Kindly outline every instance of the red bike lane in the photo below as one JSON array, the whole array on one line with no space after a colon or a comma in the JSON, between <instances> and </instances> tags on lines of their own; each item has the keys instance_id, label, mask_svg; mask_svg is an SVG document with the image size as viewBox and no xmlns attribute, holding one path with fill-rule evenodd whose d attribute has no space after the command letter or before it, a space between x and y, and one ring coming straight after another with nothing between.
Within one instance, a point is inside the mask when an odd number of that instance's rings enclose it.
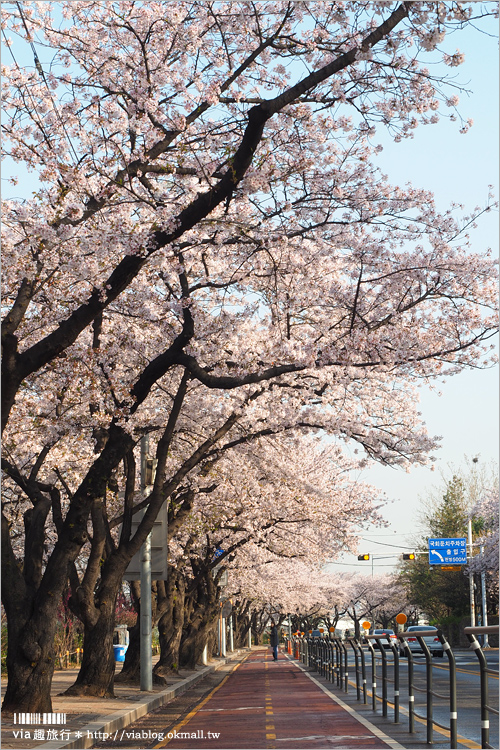
<instances>
[{"instance_id":1,"label":"red bike lane","mask_svg":"<svg viewBox=\"0 0 500 750\"><path fill-rule=\"evenodd\" d=\"M278 749L289 750L295 748L299 750L334 748L402 748L400 744L390 738L331 694L303 669L283 655L274 663L271 651L254 651L229 674L204 700L170 731L165 740L154 747L160 748L167 747L173 750L200 750L204 748L242 750Z\"/></svg>"}]
</instances>

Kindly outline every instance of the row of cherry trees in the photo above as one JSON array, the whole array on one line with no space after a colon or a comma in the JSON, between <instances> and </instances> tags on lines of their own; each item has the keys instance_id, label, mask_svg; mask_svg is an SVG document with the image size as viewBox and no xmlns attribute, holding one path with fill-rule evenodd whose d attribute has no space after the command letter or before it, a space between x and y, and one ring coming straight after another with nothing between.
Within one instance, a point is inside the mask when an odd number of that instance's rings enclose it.
<instances>
[{"instance_id":1,"label":"row of cherry trees","mask_svg":"<svg viewBox=\"0 0 500 750\"><path fill-rule=\"evenodd\" d=\"M496 329L496 269L488 252L471 252L464 229L473 218L438 212L429 191L390 185L374 164L376 127L384 127L398 139L411 136L417 122L430 124L456 110L445 76L429 72L427 57L453 68L462 61L454 43L446 49L446 34L495 9L487 3L248 3L97 1L2 4L4 34L13 38L13 63L3 67L3 148L9 160L38 181L30 199L5 199L3 209L2 429L3 435L2 596L9 626L8 681L4 708L49 711L56 609L70 582L72 608L85 625L85 658L75 691L103 694L112 689L112 626L116 599L126 567L146 538L163 503L168 505L172 574L163 597L172 610L183 586L195 621L194 587L210 588L213 549L222 546L229 561L236 549L258 563L261 551L278 556L302 553L305 539L318 559L350 545L354 527L375 512L362 487L354 487L343 474L373 460L401 468L425 462L437 443L427 435L416 406L416 384L489 362L490 339ZM147 500L138 492L138 443L149 434L158 463L154 485ZM306 474L310 440L328 434L334 451L298 491L292 478ZM20 39L38 51L34 66L17 59ZM145 514L134 532L132 517L144 507ZM344 446L356 460L343 458Z\"/></svg>"},{"instance_id":2,"label":"row of cherry trees","mask_svg":"<svg viewBox=\"0 0 500 750\"><path fill-rule=\"evenodd\" d=\"M173 516L169 526L169 569L166 582L157 582L155 616L158 623L161 654L154 671L157 681L163 680L180 666L195 667L216 623L220 607L222 573L229 573L230 586L222 591L224 597L233 599L241 621L240 635L243 639L256 609L279 610L283 615L316 600L319 582L332 579L317 573L323 565L342 550L354 549L358 528L379 518L374 489L352 480L349 476L355 464L344 459L337 447L323 448L314 440L274 436L253 442L251 448L241 447L226 455L203 474L204 486L191 495L190 510L180 527ZM86 689L95 691L98 684L109 692L112 677L101 669L105 659L101 644L93 643L93 663L99 665L99 677L94 671L90 677L82 668L72 693L86 685ZM136 678L138 668L137 627L120 679ZM322 594L323 609L328 606L328 598ZM311 577L318 580L311 586Z\"/></svg>"}]
</instances>

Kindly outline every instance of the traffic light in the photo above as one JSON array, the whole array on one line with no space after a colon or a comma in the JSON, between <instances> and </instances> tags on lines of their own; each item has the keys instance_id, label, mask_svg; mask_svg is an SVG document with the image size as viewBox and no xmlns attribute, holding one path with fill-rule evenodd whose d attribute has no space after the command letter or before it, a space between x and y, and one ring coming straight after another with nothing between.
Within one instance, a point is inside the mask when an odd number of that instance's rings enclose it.
<instances>
[{"instance_id":1,"label":"traffic light","mask_svg":"<svg viewBox=\"0 0 500 750\"><path fill-rule=\"evenodd\" d=\"M361 554L363 555L358 555L358 558L356 558L360 561L369 561L370 557L370 555L368 554Z\"/></svg>"},{"instance_id":2,"label":"traffic light","mask_svg":"<svg viewBox=\"0 0 500 750\"><path fill-rule=\"evenodd\" d=\"M403 554L403 560L414 560L416 556L415 557L415 553L406 553L408 554Z\"/></svg>"}]
</instances>

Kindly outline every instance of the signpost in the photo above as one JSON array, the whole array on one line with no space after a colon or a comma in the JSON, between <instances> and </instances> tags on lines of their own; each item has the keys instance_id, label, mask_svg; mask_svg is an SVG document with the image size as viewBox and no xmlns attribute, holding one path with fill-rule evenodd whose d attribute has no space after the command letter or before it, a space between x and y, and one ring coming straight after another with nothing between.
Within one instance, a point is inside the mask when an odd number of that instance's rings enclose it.
<instances>
[{"instance_id":1,"label":"signpost","mask_svg":"<svg viewBox=\"0 0 500 750\"><path fill-rule=\"evenodd\" d=\"M465 537L461 538L439 538L429 539L429 565L462 565L467 564L467 542Z\"/></svg>"},{"instance_id":2,"label":"signpost","mask_svg":"<svg viewBox=\"0 0 500 750\"><path fill-rule=\"evenodd\" d=\"M472 523L470 518L468 524L468 543L466 537L454 538L439 538L429 539L429 565L439 566L441 570L460 570L461 565L466 565L468 561L467 556L467 547L469 547L469 555L471 560L473 547L472 538ZM473 573L469 572L470 601L471 621L471 626L475 626L476 620ZM486 614L486 606L484 603L483 609Z\"/></svg>"}]
</instances>

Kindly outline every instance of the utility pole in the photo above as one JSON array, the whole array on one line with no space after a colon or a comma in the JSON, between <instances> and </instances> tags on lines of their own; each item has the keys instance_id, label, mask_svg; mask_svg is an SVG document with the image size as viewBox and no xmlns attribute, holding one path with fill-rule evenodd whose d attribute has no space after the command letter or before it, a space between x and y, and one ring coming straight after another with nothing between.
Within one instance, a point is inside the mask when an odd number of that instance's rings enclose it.
<instances>
[{"instance_id":1,"label":"utility pole","mask_svg":"<svg viewBox=\"0 0 500 750\"><path fill-rule=\"evenodd\" d=\"M141 592L140 609L141 622L140 639L140 690L152 692L152 616L151 593L151 537L150 533L141 548L140 588ZM146 495L146 463L149 453L149 436L144 436L141 440L141 493L144 499Z\"/></svg>"},{"instance_id":2,"label":"utility pole","mask_svg":"<svg viewBox=\"0 0 500 750\"><path fill-rule=\"evenodd\" d=\"M482 624L484 627L488 627L487 605L486 590L485 571L483 562L481 573L481 592L482 614ZM484 634L483 639L482 648L489 648L488 634ZM481 545L480 550L481 555L484 557L484 547L485 546Z\"/></svg>"},{"instance_id":3,"label":"utility pole","mask_svg":"<svg viewBox=\"0 0 500 750\"><path fill-rule=\"evenodd\" d=\"M471 569L469 569L469 583L470 603L471 623L471 627L475 627L476 625L475 603L474 586L474 575ZM469 557L469 565L472 561L472 521L469 517L468 524L468 535Z\"/></svg>"}]
</instances>

